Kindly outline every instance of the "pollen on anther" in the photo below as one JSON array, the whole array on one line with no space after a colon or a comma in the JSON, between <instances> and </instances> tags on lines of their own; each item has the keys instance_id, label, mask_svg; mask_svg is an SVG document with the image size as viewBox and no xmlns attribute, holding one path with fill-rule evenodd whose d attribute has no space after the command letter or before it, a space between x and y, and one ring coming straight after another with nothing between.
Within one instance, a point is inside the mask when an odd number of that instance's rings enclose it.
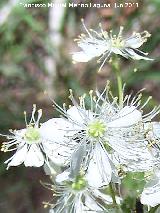
<instances>
[{"instance_id":1,"label":"pollen on anther","mask_svg":"<svg viewBox=\"0 0 160 213\"><path fill-rule=\"evenodd\" d=\"M89 95L92 95L93 94L93 90L90 90L89 93Z\"/></svg>"}]
</instances>

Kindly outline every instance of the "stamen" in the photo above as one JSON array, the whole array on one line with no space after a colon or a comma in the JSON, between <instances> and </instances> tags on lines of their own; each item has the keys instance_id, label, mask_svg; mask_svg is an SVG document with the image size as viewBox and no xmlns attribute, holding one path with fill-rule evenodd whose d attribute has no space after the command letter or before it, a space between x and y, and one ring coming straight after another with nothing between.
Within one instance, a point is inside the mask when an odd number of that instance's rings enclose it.
<instances>
[{"instance_id":1,"label":"stamen","mask_svg":"<svg viewBox=\"0 0 160 213\"><path fill-rule=\"evenodd\" d=\"M31 117L30 124L33 122L35 123L35 116L36 108L36 104L33 104L33 108Z\"/></svg>"},{"instance_id":2,"label":"stamen","mask_svg":"<svg viewBox=\"0 0 160 213\"><path fill-rule=\"evenodd\" d=\"M38 129L39 125L39 122L42 116L42 109L39 109L38 112L38 117L36 122L35 120L35 127L37 127Z\"/></svg>"},{"instance_id":3,"label":"stamen","mask_svg":"<svg viewBox=\"0 0 160 213\"><path fill-rule=\"evenodd\" d=\"M103 66L105 64L106 61L109 57L111 53L111 51L106 51L105 55L107 55L106 58L104 60L101 65L100 68L98 69L98 72L100 72ZM108 54L108 55L107 55Z\"/></svg>"},{"instance_id":4,"label":"stamen","mask_svg":"<svg viewBox=\"0 0 160 213\"><path fill-rule=\"evenodd\" d=\"M148 103L152 98L152 96L149 96L146 102L142 105L140 109L143 109Z\"/></svg>"},{"instance_id":5,"label":"stamen","mask_svg":"<svg viewBox=\"0 0 160 213\"><path fill-rule=\"evenodd\" d=\"M110 36L112 40L113 38L113 34L112 36L113 31L111 29L110 31Z\"/></svg>"},{"instance_id":6,"label":"stamen","mask_svg":"<svg viewBox=\"0 0 160 213\"><path fill-rule=\"evenodd\" d=\"M86 27L84 21L83 17L81 20L82 23L84 28L88 34L90 38L93 38L89 31Z\"/></svg>"},{"instance_id":7,"label":"stamen","mask_svg":"<svg viewBox=\"0 0 160 213\"><path fill-rule=\"evenodd\" d=\"M25 121L26 126L28 126L27 118L26 115L26 111L24 111L24 115Z\"/></svg>"},{"instance_id":8,"label":"stamen","mask_svg":"<svg viewBox=\"0 0 160 213\"><path fill-rule=\"evenodd\" d=\"M99 26L102 34L105 39L108 40L109 38L108 32L103 30L102 25L103 24L99 23Z\"/></svg>"},{"instance_id":9,"label":"stamen","mask_svg":"<svg viewBox=\"0 0 160 213\"><path fill-rule=\"evenodd\" d=\"M91 90L89 91L90 99L90 105L91 103L90 109L92 113L93 111L93 90Z\"/></svg>"},{"instance_id":10,"label":"stamen","mask_svg":"<svg viewBox=\"0 0 160 213\"><path fill-rule=\"evenodd\" d=\"M119 37L123 36L122 35L122 31L123 33L124 27L122 26L120 26L120 30L118 36Z\"/></svg>"}]
</instances>

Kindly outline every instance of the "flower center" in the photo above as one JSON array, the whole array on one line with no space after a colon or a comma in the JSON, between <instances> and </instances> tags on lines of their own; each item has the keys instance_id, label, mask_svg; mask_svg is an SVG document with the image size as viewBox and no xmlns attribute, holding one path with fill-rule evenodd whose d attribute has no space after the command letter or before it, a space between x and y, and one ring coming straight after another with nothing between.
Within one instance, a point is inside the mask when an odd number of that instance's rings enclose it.
<instances>
[{"instance_id":1,"label":"flower center","mask_svg":"<svg viewBox=\"0 0 160 213\"><path fill-rule=\"evenodd\" d=\"M40 139L41 138L40 133L38 128L35 128L31 126L27 128L26 132L24 137L26 141L30 144L34 143L38 143Z\"/></svg>"},{"instance_id":2,"label":"flower center","mask_svg":"<svg viewBox=\"0 0 160 213\"><path fill-rule=\"evenodd\" d=\"M71 188L74 190L78 191L82 190L86 187L87 183L85 179L83 177L79 177L75 179L77 180L71 184Z\"/></svg>"},{"instance_id":3,"label":"flower center","mask_svg":"<svg viewBox=\"0 0 160 213\"><path fill-rule=\"evenodd\" d=\"M122 48L124 45L124 43L121 37L117 36L119 37L114 36L111 40L112 44L112 47L118 48Z\"/></svg>"},{"instance_id":4,"label":"flower center","mask_svg":"<svg viewBox=\"0 0 160 213\"><path fill-rule=\"evenodd\" d=\"M103 121L99 120L97 120L92 122L88 125L88 127L87 132L89 136L94 137L92 138L102 137L104 135L106 128L106 126Z\"/></svg>"}]
</instances>

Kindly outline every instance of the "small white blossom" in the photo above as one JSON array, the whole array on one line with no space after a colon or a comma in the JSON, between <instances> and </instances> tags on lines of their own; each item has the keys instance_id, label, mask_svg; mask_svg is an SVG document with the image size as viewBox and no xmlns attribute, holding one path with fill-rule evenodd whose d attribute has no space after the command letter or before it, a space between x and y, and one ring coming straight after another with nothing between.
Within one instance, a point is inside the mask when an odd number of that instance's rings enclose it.
<instances>
[{"instance_id":1,"label":"small white blossom","mask_svg":"<svg viewBox=\"0 0 160 213\"><path fill-rule=\"evenodd\" d=\"M151 36L147 31L141 32L143 33L138 33L134 32L129 38L125 38L122 36L123 28L124 27L120 27L120 31L119 31L118 35L113 35L111 30L109 34L108 32L102 30L101 24L100 27L100 33L97 32L92 29L87 29L85 25L83 20L82 19L83 26L87 33L87 35L83 34L80 35L78 39L74 40L77 41L78 45L82 50L83 51L73 53L72 58L73 58L73 62L87 62L92 59L96 57L99 57L98 62L102 62L102 63L99 69L100 70L106 61L112 53L123 56L123 57L127 58L131 58L135 60L141 60L139 59L149 60L153 60L145 56L149 55L148 54L138 49L143 43L147 41L147 38Z\"/></svg>"},{"instance_id":2,"label":"small white blossom","mask_svg":"<svg viewBox=\"0 0 160 213\"><path fill-rule=\"evenodd\" d=\"M42 109L38 110L38 116L36 121L35 117L36 109L36 105L33 105L33 109L31 117L29 123L27 122L26 113L25 111L24 115L25 114L26 129L17 130L13 130L15 131L10 130L11 134L9 135L5 135L6 137L9 141L7 142L3 142L1 149L1 151L8 152L12 151L16 151L13 156L8 159L5 163L6 164L8 169L11 166L17 166L23 163L26 167L30 166L39 167L43 165L46 157L47 153L44 152L44 144L47 144L47 141L43 140L42 133L40 129L39 121L42 115Z\"/></svg>"}]
</instances>

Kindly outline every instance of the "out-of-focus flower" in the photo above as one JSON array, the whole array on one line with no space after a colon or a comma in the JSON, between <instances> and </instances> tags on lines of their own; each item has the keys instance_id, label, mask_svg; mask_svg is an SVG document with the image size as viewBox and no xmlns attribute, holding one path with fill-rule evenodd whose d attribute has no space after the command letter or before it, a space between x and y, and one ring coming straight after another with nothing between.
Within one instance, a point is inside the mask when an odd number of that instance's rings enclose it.
<instances>
[{"instance_id":1,"label":"out-of-focus flower","mask_svg":"<svg viewBox=\"0 0 160 213\"><path fill-rule=\"evenodd\" d=\"M96 57L99 57L98 62L102 62L100 67L99 69L100 71L104 64L112 53L123 56L123 57L127 58L131 58L135 60L141 60L139 59L149 60L153 60L145 56L149 55L148 54L138 49L143 43L147 41L147 38L151 36L147 31L141 32L143 33L138 33L134 32L130 37L126 38L122 36L123 28L121 25L118 35L113 35L112 31L108 32L104 31L100 24L100 33L99 33L92 29L87 29L87 28L84 23L84 20L82 20L83 26L87 33L87 35L83 34L80 35L78 39L74 40L77 41L78 45L82 50L83 51L73 53L72 58L74 63L75 62L87 62L92 59Z\"/></svg>"}]
</instances>

